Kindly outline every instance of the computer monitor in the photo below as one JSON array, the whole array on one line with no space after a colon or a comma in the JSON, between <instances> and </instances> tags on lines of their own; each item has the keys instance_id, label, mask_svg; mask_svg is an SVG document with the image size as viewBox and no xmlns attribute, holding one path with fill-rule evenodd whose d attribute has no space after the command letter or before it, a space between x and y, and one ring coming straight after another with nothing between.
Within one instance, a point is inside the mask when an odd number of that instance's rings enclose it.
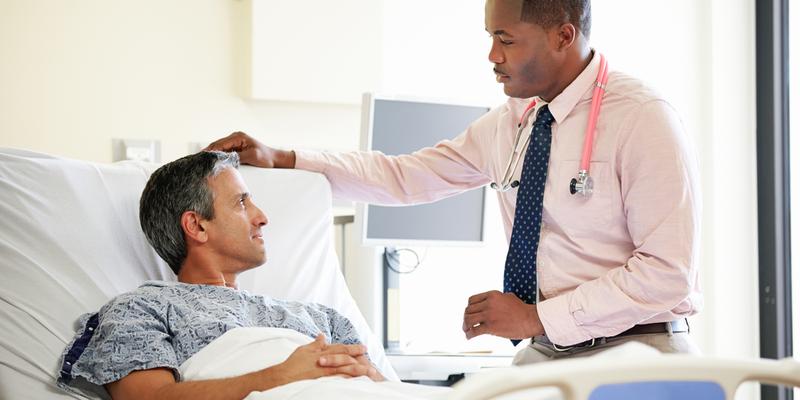
<instances>
[{"instance_id":1,"label":"computer monitor","mask_svg":"<svg viewBox=\"0 0 800 400\"><path fill-rule=\"evenodd\" d=\"M409 206L357 205L356 223L360 230L363 244L381 246L416 246L467 245L483 243L484 220L485 186L431 203ZM471 123L489 111L489 107L420 100L399 99L367 93L363 96L361 149L366 151L377 150L389 155L409 154L422 148L434 145L442 140L454 138L464 131Z\"/></svg>"}]
</instances>

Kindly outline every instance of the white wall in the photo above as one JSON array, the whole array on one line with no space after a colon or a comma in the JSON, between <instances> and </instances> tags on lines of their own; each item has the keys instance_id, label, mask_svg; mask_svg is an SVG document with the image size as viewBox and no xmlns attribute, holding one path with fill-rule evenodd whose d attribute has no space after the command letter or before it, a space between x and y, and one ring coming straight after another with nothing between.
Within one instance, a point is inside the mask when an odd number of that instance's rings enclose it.
<instances>
[{"instance_id":1,"label":"white wall","mask_svg":"<svg viewBox=\"0 0 800 400\"><path fill-rule=\"evenodd\" d=\"M252 0L252 22L251 63L253 71L249 94L254 98L329 103L360 104L362 93L377 90L382 74L381 48L383 44L382 32L383 1L367 0L348 0L308 2L302 1Z\"/></svg>"},{"instance_id":2,"label":"white wall","mask_svg":"<svg viewBox=\"0 0 800 400\"><path fill-rule=\"evenodd\" d=\"M484 29L484 0L384 0L384 20L382 34L384 38L382 91L394 94L436 98L453 99L459 102L491 106L505 102L502 86L496 83L491 64L488 60L488 50L492 40Z\"/></svg>"},{"instance_id":3,"label":"white wall","mask_svg":"<svg viewBox=\"0 0 800 400\"><path fill-rule=\"evenodd\" d=\"M710 110L711 120L710 147L705 155L713 179L706 182L706 214L709 219L710 239L704 246L710 254L709 261L714 266L704 275L708 289L706 318L703 327L706 332L706 351L713 354L740 356L755 356L759 355L758 318L758 278L756 177L755 50L755 2L743 0L713 0L710 7L711 25L710 68L707 74L711 84Z\"/></svg>"},{"instance_id":4,"label":"white wall","mask_svg":"<svg viewBox=\"0 0 800 400\"><path fill-rule=\"evenodd\" d=\"M249 0L85 1L1 0L0 13L0 146L15 146L93 161L111 161L111 138L155 138L161 140L164 161L186 154L188 142L206 142L234 130L245 130L275 146L342 150L358 148L360 116L359 106L297 102L244 100L248 86ZM754 125L753 3L747 0L620 0L594 2L594 44L608 55L611 65L645 79L663 92L679 110L697 145L702 171L705 210L701 268L707 300L706 310L692 321L701 347L709 354L757 355ZM384 65L382 89L396 93L473 100L469 93L493 103L500 101L486 56L489 44L482 23L483 0L408 2L385 0L384 16L402 15L404 19L387 23L382 34L393 51L380 53ZM431 285L454 276L477 277L450 296L439 296L443 308L432 314L447 327L429 327L429 331L457 332L466 294L500 286L504 243L500 240L496 206L489 203L490 242L484 249L429 249L424 268L408 278L420 287L411 294L430 306ZM454 71L446 67L455 59L460 67ZM417 4L425 13L406 8ZM412 330L417 342L427 341ZM409 32L405 39L396 32Z\"/></svg>"},{"instance_id":5,"label":"white wall","mask_svg":"<svg viewBox=\"0 0 800 400\"><path fill-rule=\"evenodd\" d=\"M32 0L2 0L0 6L0 146L22 147L75 158L111 162L111 138L149 138L162 140L162 160L170 160L187 153L189 142L207 142L235 130L244 130L255 134L276 145L342 149L354 149L358 146L359 108L355 106L247 101L238 95L246 91L249 14L249 1L231 0L112 1L98 0L64 1Z\"/></svg>"}]
</instances>

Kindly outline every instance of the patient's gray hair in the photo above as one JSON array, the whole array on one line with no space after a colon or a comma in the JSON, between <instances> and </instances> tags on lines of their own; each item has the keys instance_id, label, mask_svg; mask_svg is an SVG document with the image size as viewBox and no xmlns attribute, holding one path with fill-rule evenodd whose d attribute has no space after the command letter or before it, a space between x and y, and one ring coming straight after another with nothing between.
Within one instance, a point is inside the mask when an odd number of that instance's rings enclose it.
<instances>
[{"instance_id":1,"label":"patient's gray hair","mask_svg":"<svg viewBox=\"0 0 800 400\"><path fill-rule=\"evenodd\" d=\"M201 152L178 159L160 167L151 175L143 191L140 201L140 224L148 240L160 257L164 259L177 276L187 255L186 243L181 223L182 214L187 211L194 211L206 219L213 219L213 193L208 186L208 179L220 173L226 168L239 168L239 158L238 153L212 152Z\"/></svg>"}]
</instances>

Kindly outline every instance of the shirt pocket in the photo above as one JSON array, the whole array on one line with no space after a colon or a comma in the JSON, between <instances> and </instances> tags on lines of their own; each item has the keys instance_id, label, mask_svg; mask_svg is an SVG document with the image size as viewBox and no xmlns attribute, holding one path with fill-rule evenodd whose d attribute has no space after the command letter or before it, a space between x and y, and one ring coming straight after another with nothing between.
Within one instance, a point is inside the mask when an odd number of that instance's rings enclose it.
<instances>
[{"instance_id":1,"label":"shirt pocket","mask_svg":"<svg viewBox=\"0 0 800 400\"><path fill-rule=\"evenodd\" d=\"M572 237L590 237L605 234L610 229L614 217L617 213L615 209L612 194L616 191L610 163L605 161L591 162L589 175L593 180L594 188L592 194L588 197L577 194L571 194L569 189L571 180L577 177L580 162L576 160L555 162L551 169L554 180L550 182L550 189L545 196L545 214L551 218L551 230L560 230Z\"/></svg>"}]
</instances>

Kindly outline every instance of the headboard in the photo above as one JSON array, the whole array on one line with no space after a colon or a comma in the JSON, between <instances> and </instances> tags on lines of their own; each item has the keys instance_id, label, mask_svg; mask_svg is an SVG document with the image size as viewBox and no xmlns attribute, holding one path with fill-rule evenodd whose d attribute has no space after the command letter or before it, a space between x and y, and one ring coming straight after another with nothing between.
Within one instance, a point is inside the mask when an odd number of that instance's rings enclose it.
<instances>
[{"instance_id":1,"label":"headboard","mask_svg":"<svg viewBox=\"0 0 800 400\"><path fill-rule=\"evenodd\" d=\"M70 397L55 386L59 356L73 334L75 321L80 314L96 310L113 296L133 289L147 279L175 280L174 274L147 243L138 221L138 200L147 178L157 165L129 162L102 164L61 158L20 150L0 149L0 310L0 398L49 398ZM268 259L265 265L242 274L239 279L241 289L285 299L318 302L334 308L349 317L364 338L374 362L389 379L397 377L386 360L380 341L370 332L347 287L334 254L330 187L323 175L295 170L271 170L242 166L240 170L257 204L268 216L270 223L263 229Z\"/></svg>"}]
</instances>

